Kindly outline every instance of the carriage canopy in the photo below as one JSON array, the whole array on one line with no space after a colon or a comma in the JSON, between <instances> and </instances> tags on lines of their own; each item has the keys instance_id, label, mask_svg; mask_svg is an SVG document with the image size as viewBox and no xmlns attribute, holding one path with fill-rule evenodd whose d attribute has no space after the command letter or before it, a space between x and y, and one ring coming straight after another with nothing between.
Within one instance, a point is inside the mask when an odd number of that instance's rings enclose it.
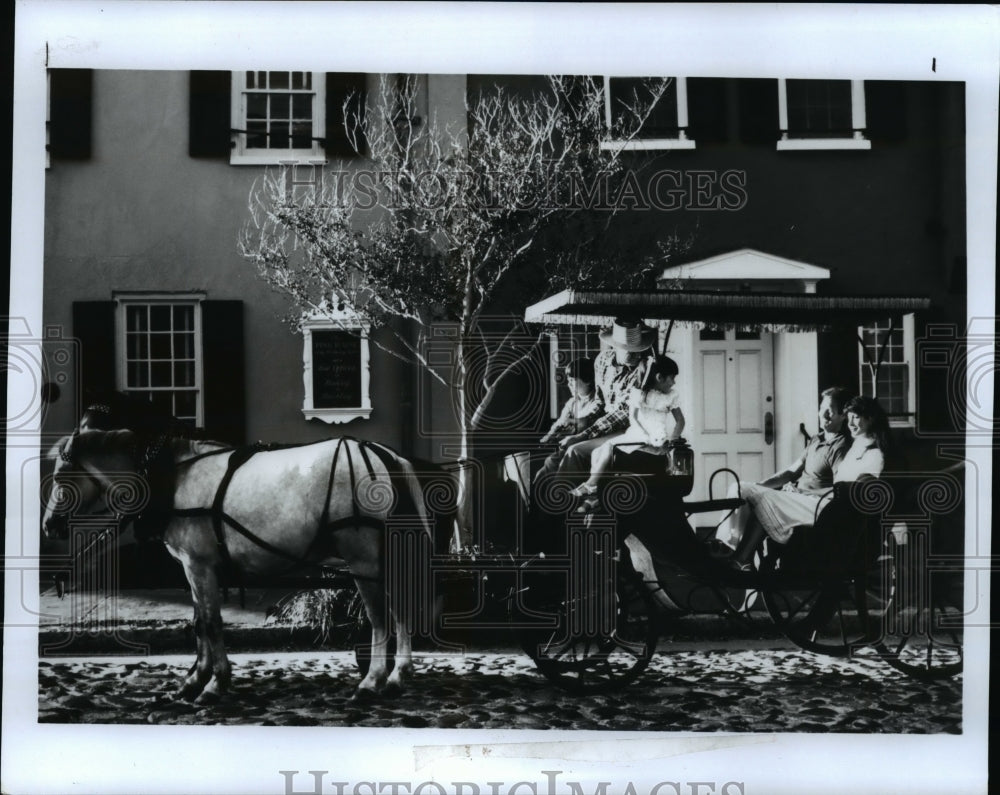
<instances>
[{"instance_id":1,"label":"carriage canopy","mask_svg":"<svg viewBox=\"0 0 1000 795\"><path fill-rule=\"evenodd\" d=\"M802 293L735 292L686 290L624 291L587 291L568 289L537 302L526 309L525 321L557 325L610 325L616 317L626 314L638 316L652 322L696 323L717 326L751 327L767 331L819 331L836 326L853 325L924 310L930 308L930 298L915 296L855 296Z\"/></svg>"}]
</instances>

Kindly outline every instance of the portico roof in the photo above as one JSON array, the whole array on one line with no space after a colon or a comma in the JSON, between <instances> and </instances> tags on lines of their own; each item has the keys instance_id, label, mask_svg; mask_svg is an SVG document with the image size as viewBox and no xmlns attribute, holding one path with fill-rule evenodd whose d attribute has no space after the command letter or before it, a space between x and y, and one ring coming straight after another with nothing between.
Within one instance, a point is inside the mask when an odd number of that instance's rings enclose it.
<instances>
[{"instance_id":1,"label":"portico roof","mask_svg":"<svg viewBox=\"0 0 1000 795\"><path fill-rule=\"evenodd\" d=\"M617 316L631 316L662 324L669 322L696 323L717 326L736 326L778 331L811 331L839 325L859 324L924 310L930 307L930 298L914 296L819 295L815 293L779 293L679 290L655 290L639 292L611 291L586 291L569 289L551 296L528 307L525 312L526 322L553 324L610 325Z\"/></svg>"}]
</instances>

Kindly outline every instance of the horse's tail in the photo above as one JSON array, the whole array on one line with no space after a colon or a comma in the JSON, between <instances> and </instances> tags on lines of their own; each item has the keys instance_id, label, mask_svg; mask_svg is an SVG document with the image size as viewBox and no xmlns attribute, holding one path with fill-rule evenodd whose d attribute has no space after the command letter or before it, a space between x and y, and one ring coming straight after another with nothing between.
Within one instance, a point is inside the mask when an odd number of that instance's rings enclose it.
<instances>
[{"instance_id":1,"label":"horse's tail","mask_svg":"<svg viewBox=\"0 0 1000 795\"><path fill-rule=\"evenodd\" d=\"M385 445L368 442L364 446L377 456L387 471L396 496L393 514L400 517L412 516L418 519L421 529L432 542L434 536L429 513L421 484L421 474L412 462Z\"/></svg>"}]
</instances>

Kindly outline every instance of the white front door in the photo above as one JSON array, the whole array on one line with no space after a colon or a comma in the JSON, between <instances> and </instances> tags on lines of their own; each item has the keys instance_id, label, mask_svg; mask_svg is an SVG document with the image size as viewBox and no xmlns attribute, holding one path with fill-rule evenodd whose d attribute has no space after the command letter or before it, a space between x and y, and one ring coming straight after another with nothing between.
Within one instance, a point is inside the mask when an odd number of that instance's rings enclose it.
<instances>
[{"instance_id":1,"label":"white front door","mask_svg":"<svg viewBox=\"0 0 1000 795\"><path fill-rule=\"evenodd\" d=\"M690 500L708 499L709 477L718 469L724 467L734 470L742 480L757 481L773 473L775 466L774 440L775 418L773 355L773 335L769 333L729 330L725 331L693 330L693 416L688 419L687 436L695 454L695 484ZM719 475L713 485L713 497L724 497L732 476ZM693 517L696 525L708 525L710 516Z\"/></svg>"}]
</instances>

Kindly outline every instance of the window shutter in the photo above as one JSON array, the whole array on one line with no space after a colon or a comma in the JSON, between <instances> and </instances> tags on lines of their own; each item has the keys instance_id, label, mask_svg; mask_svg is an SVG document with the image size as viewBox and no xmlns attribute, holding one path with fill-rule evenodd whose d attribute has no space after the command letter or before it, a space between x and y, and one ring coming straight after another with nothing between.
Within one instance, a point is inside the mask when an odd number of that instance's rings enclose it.
<instances>
[{"instance_id":1,"label":"window shutter","mask_svg":"<svg viewBox=\"0 0 1000 795\"><path fill-rule=\"evenodd\" d=\"M867 137L874 142L890 143L902 141L906 136L906 107L904 85L896 81L865 81L865 92Z\"/></svg>"},{"instance_id":2,"label":"window shutter","mask_svg":"<svg viewBox=\"0 0 1000 795\"><path fill-rule=\"evenodd\" d=\"M51 69L50 74L50 102L49 153L52 158L83 160L91 157L92 133L92 111L93 71L88 69Z\"/></svg>"},{"instance_id":3,"label":"window shutter","mask_svg":"<svg viewBox=\"0 0 1000 795\"><path fill-rule=\"evenodd\" d=\"M203 397L205 430L209 438L241 445L245 439L245 383L243 325L243 303L239 301L217 301L203 301L202 308L204 393Z\"/></svg>"},{"instance_id":4,"label":"window shutter","mask_svg":"<svg viewBox=\"0 0 1000 795\"><path fill-rule=\"evenodd\" d=\"M189 153L191 157L228 158L232 148L231 121L231 73L227 71L191 71L189 85Z\"/></svg>"},{"instance_id":5,"label":"window shutter","mask_svg":"<svg viewBox=\"0 0 1000 795\"><path fill-rule=\"evenodd\" d=\"M721 78L687 78L688 111L689 121L688 136L699 144L724 142L728 140L727 117L727 103L726 80Z\"/></svg>"},{"instance_id":6,"label":"window shutter","mask_svg":"<svg viewBox=\"0 0 1000 795\"><path fill-rule=\"evenodd\" d=\"M778 81L774 79L745 79L739 81L740 138L742 142L750 144L775 144L779 138L778 125Z\"/></svg>"},{"instance_id":7,"label":"window shutter","mask_svg":"<svg viewBox=\"0 0 1000 795\"><path fill-rule=\"evenodd\" d=\"M324 146L328 155L335 157L353 157L358 156L348 137L344 121L344 104L350 96L349 112L352 117L356 112L364 119L366 96L366 75L362 73L326 73L326 93L325 120L326 134ZM358 145L361 155L365 153L366 142L361 130L358 130Z\"/></svg>"},{"instance_id":8,"label":"window shutter","mask_svg":"<svg viewBox=\"0 0 1000 795\"><path fill-rule=\"evenodd\" d=\"M73 335L79 341L81 359L79 370L81 382L78 386L82 397L81 410L85 409L93 400L116 390L115 302L111 301L79 301L72 304Z\"/></svg>"}]
</instances>

